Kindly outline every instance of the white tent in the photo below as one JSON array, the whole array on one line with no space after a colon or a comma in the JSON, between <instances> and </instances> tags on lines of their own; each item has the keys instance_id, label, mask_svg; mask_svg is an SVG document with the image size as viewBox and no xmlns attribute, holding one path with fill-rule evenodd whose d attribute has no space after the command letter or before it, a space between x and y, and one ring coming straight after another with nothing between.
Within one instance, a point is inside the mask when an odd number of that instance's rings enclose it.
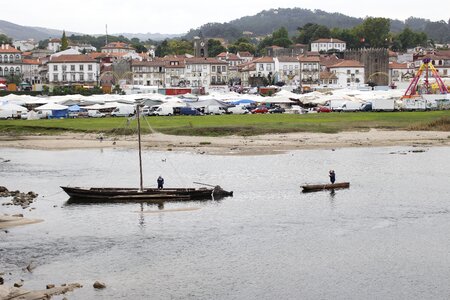
<instances>
[{"instance_id":1,"label":"white tent","mask_svg":"<svg viewBox=\"0 0 450 300\"><path fill-rule=\"evenodd\" d=\"M48 110L61 110L68 109L68 106L58 104L54 103L47 103L47 104L37 107L36 110L43 110L41 111Z\"/></svg>"},{"instance_id":2,"label":"white tent","mask_svg":"<svg viewBox=\"0 0 450 300\"><path fill-rule=\"evenodd\" d=\"M12 103L7 103L3 105L0 105L0 110L8 111L12 111L15 115L16 114L19 112L27 112L28 110L28 109L22 106Z\"/></svg>"}]
</instances>

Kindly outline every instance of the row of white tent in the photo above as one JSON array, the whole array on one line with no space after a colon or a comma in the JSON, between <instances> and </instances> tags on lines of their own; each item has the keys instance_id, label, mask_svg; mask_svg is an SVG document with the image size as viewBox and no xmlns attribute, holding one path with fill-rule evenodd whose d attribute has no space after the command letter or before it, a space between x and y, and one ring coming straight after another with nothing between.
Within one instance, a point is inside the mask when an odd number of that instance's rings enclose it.
<instances>
[{"instance_id":1,"label":"row of white tent","mask_svg":"<svg viewBox=\"0 0 450 300\"><path fill-rule=\"evenodd\" d=\"M78 95L55 96L49 97L36 97L24 95L17 95L11 94L0 98L0 110L10 110L24 112L29 111L23 106L36 106L35 110L47 111L68 109L72 105L78 105L88 110L112 109L120 106L129 105L133 105L138 101L144 99L149 99L159 101L165 106L183 106L204 107L208 105L223 105L220 103L252 102L259 103L285 105L297 104L297 100L304 104L322 105L331 100L339 100L354 101L362 103L370 101L372 99L400 99L405 90L369 91L363 91L351 89L340 89L326 92L313 92L305 94L296 94L289 91L283 90L270 97L264 97L259 95L243 94L239 94L234 92L224 93L215 93L208 95L200 96L196 96L188 94L181 97L157 94L113 95L115 94L86 96Z\"/></svg>"}]
</instances>

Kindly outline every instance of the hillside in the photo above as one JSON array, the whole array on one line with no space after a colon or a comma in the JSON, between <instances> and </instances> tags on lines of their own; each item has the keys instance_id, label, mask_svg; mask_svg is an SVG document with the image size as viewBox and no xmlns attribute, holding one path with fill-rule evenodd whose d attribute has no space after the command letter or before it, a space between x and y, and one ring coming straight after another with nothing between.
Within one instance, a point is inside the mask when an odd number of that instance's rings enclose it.
<instances>
[{"instance_id":1,"label":"hillside","mask_svg":"<svg viewBox=\"0 0 450 300\"><path fill-rule=\"evenodd\" d=\"M58 38L62 36L62 30L58 30L50 29L39 27L21 26L7 21L0 20L0 32L15 40L20 40L33 39L38 41L50 38ZM72 34L72 32L66 32L66 34Z\"/></svg>"},{"instance_id":2,"label":"hillside","mask_svg":"<svg viewBox=\"0 0 450 300\"><path fill-rule=\"evenodd\" d=\"M243 32L251 32L255 36L262 36L270 34L281 27L285 27L291 36L297 33L297 27L301 27L308 23L314 23L332 28L351 28L362 23L364 19L347 16L339 13L331 13L320 10L311 10L299 8L281 8L277 9L265 10L255 15L243 17L226 23L208 23L196 29L191 29L184 38L190 39L197 35L201 34L206 37L213 38L224 38L229 40L233 40L241 37ZM407 26L414 31L423 31L432 39L437 42L450 42L450 24L443 21L439 21L433 22L427 19L411 17L404 21L398 20L391 20L391 32L400 32Z\"/></svg>"}]
</instances>

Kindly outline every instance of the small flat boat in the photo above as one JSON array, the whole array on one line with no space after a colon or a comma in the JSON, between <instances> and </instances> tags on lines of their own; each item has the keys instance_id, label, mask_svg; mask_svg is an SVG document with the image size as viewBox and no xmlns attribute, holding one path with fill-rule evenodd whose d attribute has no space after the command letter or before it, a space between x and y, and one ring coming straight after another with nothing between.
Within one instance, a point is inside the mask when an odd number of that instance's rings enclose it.
<instances>
[{"instance_id":1,"label":"small flat boat","mask_svg":"<svg viewBox=\"0 0 450 300\"><path fill-rule=\"evenodd\" d=\"M312 192L326 190L342 189L349 188L350 184L349 182L344 182L340 183L328 184L323 184L305 185L301 186L303 190L301 191L306 192Z\"/></svg>"}]
</instances>

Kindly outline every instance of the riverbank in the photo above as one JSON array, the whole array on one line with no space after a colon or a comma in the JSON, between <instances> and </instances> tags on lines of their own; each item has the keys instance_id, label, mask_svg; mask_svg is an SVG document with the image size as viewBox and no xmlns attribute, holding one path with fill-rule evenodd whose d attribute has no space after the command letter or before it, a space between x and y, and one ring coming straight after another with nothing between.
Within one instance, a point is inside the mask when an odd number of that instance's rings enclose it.
<instances>
[{"instance_id":1,"label":"riverbank","mask_svg":"<svg viewBox=\"0 0 450 300\"><path fill-rule=\"evenodd\" d=\"M307 149L319 149L351 147L411 146L415 147L420 146L424 147L431 146L450 146L450 132L444 131L424 131L384 130L372 129L367 131L352 131L329 134L323 133L305 133L299 132L295 133L273 134L254 136L230 136L214 137L192 136L180 136L157 133L142 135L142 145L144 150L153 149L159 151L186 151L195 153L219 155L249 155L272 154L294 150ZM137 136L112 136L91 134L67 133L61 135L49 136L45 135L33 136L0 136L0 147L47 150L89 149L94 148L136 148Z\"/></svg>"},{"instance_id":2,"label":"riverbank","mask_svg":"<svg viewBox=\"0 0 450 300\"><path fill-rule=\"evenodd\" d=\"M44 221L40 219L31 219L25 218L21 216L0 215L0 229L5 229L17 226L39 223Z\"/></svg>"}]
</instances>

